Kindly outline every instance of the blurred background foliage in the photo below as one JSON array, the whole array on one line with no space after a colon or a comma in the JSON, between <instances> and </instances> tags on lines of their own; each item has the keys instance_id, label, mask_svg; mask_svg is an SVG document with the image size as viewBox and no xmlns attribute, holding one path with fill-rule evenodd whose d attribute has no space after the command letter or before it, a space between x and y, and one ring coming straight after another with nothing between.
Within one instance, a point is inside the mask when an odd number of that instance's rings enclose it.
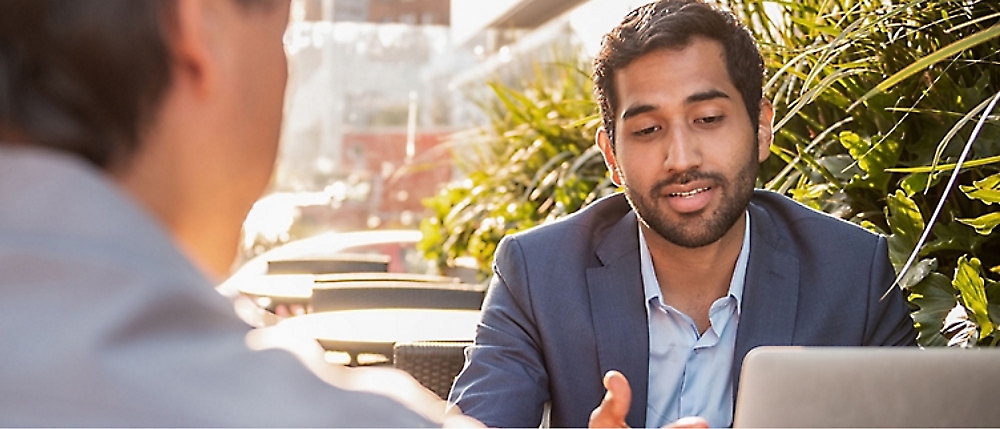
<instances>
[{"instance_id":1,"label":"blurred background foliage","mask_svg":"<svg viewBox=\"0 0 1000 429\"><path fill-rule=\"evenodd\" d=\"M1000 97L1000 4L992 0L801 0L797 1L731 0L726 4L744 19L759 41L767 68L765 94L775 104L777 132L771 156L761 169L760 187L785 194L809 206L889 236L890 258L900 276L899 283L907 292L922 346L996 346L1000 336L1000 211L994 203L1000 203L1000 114L995 101ZM474 256L486 277L497 242L504 236L572 212L614 190L592 140L599 123L586 61L565 64L539 66L516 87L492 83L493 98L479 104L490 119L490 125L456 138L456 147L466 148L462 164L468 179L448 185L438 196L425 201L434 214L424 221L422 249L442 265L461 256Z\"/></svg>"},{"instance_id":2,"label":"blurred background foliage","mask_svg":"<svg viewBox=\"0 0 1000 429\"><path fill-rule=\"evenodd\" d=\"M512 84L490 82L491 98L478 103L489 119L488 126L455 136L452 143L459 165L467 175L466 179L450 184L435 197L425 200L432 213L420 224L424 239L418 245L428 258L445 268L461 257L475 257L483 278L488 277L495 248L504 235L518 232L571 213L602 196L614 192L600 153L594 143L594 136L600 123L592 93L589 65L581 61L570 60L565 63L535 65L530 75Z\"/></svg>"}]
</instances>

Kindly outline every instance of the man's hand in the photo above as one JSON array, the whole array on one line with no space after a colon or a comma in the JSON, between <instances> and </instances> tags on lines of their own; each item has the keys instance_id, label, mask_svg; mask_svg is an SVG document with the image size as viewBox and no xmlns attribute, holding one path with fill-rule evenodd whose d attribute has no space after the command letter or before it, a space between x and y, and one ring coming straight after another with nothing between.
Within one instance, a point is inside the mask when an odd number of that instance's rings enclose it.
<instances>
[{"instance_id":1,"label":"man's hand","mask_svg":"<svg viewBox=\"0 0 1000 429\"><path fill-rule=\"evenodd\" d=\"M628 412L631 402L631 390L628 382L625 376L618 371L612 370L606 373L603 379L603 384L606 390L606 393L600 405L592 412L588 425L591 428L626 428L629 426L625 422L625 418Z\"/></svg>"},{"instance_id":2,"label":"man's hand","mask_svg":"<svg viewBox=\"0 0 1000 429\"><path fill-rule=\"evenodd\" d=\"M603 379L603 383L606 390L606 394L601 403L592 413L588 424L589 428L627 428L625 421L631 402L631 389L625 376L617 371L611 370L606 373ZM708 422L700 417L684 417L666 426L670 428L709 428Z\"/></svg>"}]
</instances>

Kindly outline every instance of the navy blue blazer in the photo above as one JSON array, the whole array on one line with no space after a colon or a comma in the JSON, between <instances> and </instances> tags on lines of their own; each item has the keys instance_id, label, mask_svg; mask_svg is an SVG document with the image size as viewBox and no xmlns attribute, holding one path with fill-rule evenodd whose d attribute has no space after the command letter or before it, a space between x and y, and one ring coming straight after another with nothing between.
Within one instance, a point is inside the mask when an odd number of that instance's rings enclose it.
<instances>
[{"instance_id":1,"label":"navy blue blazer","mask_svg":"<svg viewBox=\"0 0 1000 429\"><path fill-rule=\"evenodd\" d=\"M492 278L473 346L467 350L465 366L454 385L450 398L463 412L493 427L538 427L545 403L551 403L550 424L554 427L586 427L591 411L599 405L604 394L602 375L611 368L622 372L631 383L633 399L626 421L631 427L644 427L647 396L649 337L640 267L637 218L622 194L615 194L559 221L504 238L497 249ZM755 191L748 209L751 214L751 246L732 368L719 368L731 372L735 398L743 358L751 348L766 345L845 346L915 345L916 334L907 304L898 288L892 288L883 300L895 277L888 259L886 239L850 223L810 209L774 192Z\"/></svg>"}]
</instances>

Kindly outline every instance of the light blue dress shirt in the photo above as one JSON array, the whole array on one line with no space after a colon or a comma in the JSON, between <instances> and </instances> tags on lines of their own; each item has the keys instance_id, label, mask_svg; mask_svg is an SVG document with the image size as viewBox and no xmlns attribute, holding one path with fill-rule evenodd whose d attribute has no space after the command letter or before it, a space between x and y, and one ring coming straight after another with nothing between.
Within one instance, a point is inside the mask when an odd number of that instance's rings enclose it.
<instances>
[{"instance_id":1,"label":"light blue dress shirt","mask_svg":"<svg viewBox=\"0 0 1000 429\"><path fill-rule=\"evenodd\" d=\"M705 418L711 427L730 427L733 420L733 407L731 374L741 302L750 248L750 220L747 212L744 238L727 295L714 301L709 310L710 327L703 334L699 333L693 320L687 315L663 302L648 246L640 227L639 232L641 272L645 294L650 344L646 421L646 427L660 427L685 416L699 416Z\"/></svg>"}]
</instances>

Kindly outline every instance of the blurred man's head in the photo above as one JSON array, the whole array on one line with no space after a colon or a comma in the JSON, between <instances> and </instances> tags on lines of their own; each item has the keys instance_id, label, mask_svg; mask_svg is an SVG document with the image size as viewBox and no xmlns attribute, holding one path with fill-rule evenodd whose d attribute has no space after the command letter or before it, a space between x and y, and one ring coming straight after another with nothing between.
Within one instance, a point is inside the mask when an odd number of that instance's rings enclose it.
<instances>
[{"instance_id":1,"label":"blurred man's head","mask_svg":"<svg viewBox=\"0 0 1000 429\"><path fill-rule=\"evenodd\" d=\"M238 240L240 222L268 182L277 150L287 69L282 42L289 0L0 0L0 139L4 144L41 146L79 156L106 172L165 225L185 250L206 269L218 275L226 273Z\"/></svg>"}]
</instances>

